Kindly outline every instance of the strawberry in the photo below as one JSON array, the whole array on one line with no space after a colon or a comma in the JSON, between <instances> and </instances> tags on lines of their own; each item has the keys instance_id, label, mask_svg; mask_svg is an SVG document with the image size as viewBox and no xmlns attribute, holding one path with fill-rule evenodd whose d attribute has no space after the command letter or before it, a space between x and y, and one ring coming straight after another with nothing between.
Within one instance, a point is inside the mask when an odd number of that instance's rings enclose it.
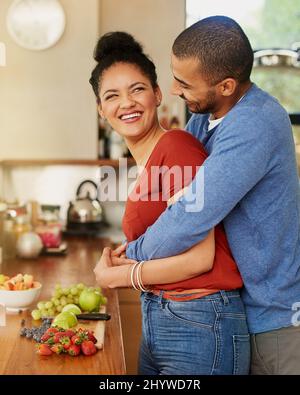
<instances>
[{"instance_id":1,"label":"strawberry","mask_svg":"<svg viewBox=\"0 0 300 395\"><path fill-rule=\"evenodd\" d=\"M51 351L52 351L57 354L61 354L64 350L64 349L63 345L58 343L59 344L55 344L51 346Z\"/></svg>"},{"instance_id":2,"label":"strawberry","mask_svg":"<svg viewBox=\"0 0 300 395\"><path fill-rule=\"evenodd\" d=\"M79 334L78 334L82 339L83 340L89 340L93 342L93 343L97 343L97 340L94 335L94 332L87 330L81 330Z\"/></svg>"},{"instance_id":3,"label":"strawberry","mask_svg":"<svg viewBox=\"0 0 300 395\"><path fill-rule=\"evenodd\" d=\"M45 343L54 335L52 335L49 333L44 333L42 337L41 338L41 342Z\"/></svg>"},{"instance_id":4,"label":"strawberry","mask_svg":"<svg viewBox=\"0 0 300 395\"><path fill-rule=\"evenodd\" d=\"M80 345L73 344L69 347L68 351L69 355L74 356L78 356L80 354L81 350Z\"/></svg>"},{"instance_id":5,"label":"strawberry","mask_svg":"<svg viewBox=\"0 0 300 395\"><path fill-rule=\"evenodd\" d=\"M58 343L60 342L60 338L65 337L65 332L59 332L55 333L53 338L54 342L54 343Z\"/></svg>"},{"instance_id":6,"label":"strawberry","mask_svg":"<svg viewBox=\"0 0 300 395\"><path fill-rule=\"evenodd\" d=\"M45 334L49 334L51 336L58 332L58 329L53 327L48 328L45 333Z\"/></svg>"},{"instance_id":7,"label":"strawberry","mask_svg":"<svg viewBox=\"0 0 300 395\"><path fill-rule=\"evenodd\" d=\"M75 335L73 336L72 336L71 340L72 344L79 345L81 344L83 340L80 336L76 335Z\"/></svg>"},{"instance_id":8,"label":"strawberry","mask_svg":"<svg viewBox=\"0 0 300 395\"><path fill-rule=\"evenodd\" d=\"M71 339L69 337L65 336L64 336L59 339L61 340L59 340L65 350L68 350L71 345Z\"/></svg>"},{"instance_id":9,"label":"strawberry","mask_svg":"<svg viewBox=\"0 0 300 395\"><path fill-rule=\"evenodd\" d=\"M84 355L89 356L94 354L98 351L97 350L94 343L93 342L89 340L84 340L81 345L81 349Z\"/></svg>"},{"instance_id":10,"label":"strawberry","mask_svg":"<svg viewBox=\"0 0 300 395\"><path fill-rule=\"evenodd\" d=\"M94 332L88 331L87 330L87 334L88 340L92 341L93 343L97 343L97 340L93 333Z\"/></svg>"},{"instance_id":11,"label":"strawberry","mask_svg":"<svg viewBox=\"0 0 300 395\"><path fill-rule=\"evenodd\" d=\"M65 332L65 336L66 336L70 338L75 335L75 332L72 330L66 330Z\"/></svg>"},{"instance_id":12,"label":"strawberry","mask_svg":"<svg viewBox=\"0 0 300 395\"><path fill-rule=\"evenodd\" d=\"M38 344L37 354L38 352L38 354L43 356L47 356L52 354L52 352L49 345L48 344L40 343L42 344Z\"/></svg>"},{"instance_id":13,"label":"strawberry","mask_svg":"<svg viewBox=\"0 0 300 395\"><path fill-rule=\"evenodd\" d=\"M53 336L49 337L49 338L46 342L47 344L51 345L55 344L54 340L54 336Z\"/></svg>"}]
</instances>

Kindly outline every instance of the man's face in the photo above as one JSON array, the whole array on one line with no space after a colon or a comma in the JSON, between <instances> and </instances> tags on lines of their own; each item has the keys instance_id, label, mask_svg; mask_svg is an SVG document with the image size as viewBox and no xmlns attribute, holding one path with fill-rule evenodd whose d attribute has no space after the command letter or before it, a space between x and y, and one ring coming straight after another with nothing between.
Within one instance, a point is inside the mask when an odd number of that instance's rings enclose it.
<instances>
[{"instance_id":1,"label":"man's face","mask_svg":"<svg viewBox=\"0 0 300 395\"><path fill-rule=\"evenodd\" d=\"M172 84L171 93L184 99L190 111L194 113L201 113L203 114L216 112L218 109L217 90L215 86L212 86L202 77L200 68L199 61L194 58L180 59L173 54L172 53L171 62L171 66L174 79Z\"/></svg>"}]
</instances>

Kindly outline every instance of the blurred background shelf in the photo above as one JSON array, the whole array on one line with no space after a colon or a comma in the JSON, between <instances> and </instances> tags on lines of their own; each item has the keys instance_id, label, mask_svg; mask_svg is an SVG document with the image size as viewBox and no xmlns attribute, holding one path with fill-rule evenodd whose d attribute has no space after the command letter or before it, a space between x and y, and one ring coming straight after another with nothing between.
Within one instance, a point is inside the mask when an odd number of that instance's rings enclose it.
<instances>
[{"instance_id":1,"label":"blurred background shelf","mask_svg":"<svg viewBox=\"0 0 300 395\"><path fill-rule=\"evenodd\" d=\"M106 166L119 167L119 160L105 159L92 160L86 159L57 159L53 160L49 159L9 159L0 161L0 164L5 167L32 166L43 166L62 165L95 166ZM131 158L120 158L123 159L127 159L128 165L134 165L135 163L134 159L130 157Z\"/></svg>"}]
</instances>

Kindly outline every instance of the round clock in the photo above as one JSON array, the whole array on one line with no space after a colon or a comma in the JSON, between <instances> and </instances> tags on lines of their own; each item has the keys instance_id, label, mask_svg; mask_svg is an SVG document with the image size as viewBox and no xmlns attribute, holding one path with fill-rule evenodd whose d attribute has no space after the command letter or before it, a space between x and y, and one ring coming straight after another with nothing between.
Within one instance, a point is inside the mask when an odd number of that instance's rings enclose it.
<instances>
[{"instance_id":1,"label":"round clock","mask_svg":"<svg viewBox=\"0 0 300 395\"><path fill-rule=\"evenodd\" d=\"M19 45L27 49L34 50L41 50L46 49L54 45L59 40L63 33L65 28L65 14L63 9L58 0L15 0L9 8L6 19L8 31L15 42Z\"/></svg>"}]
</instances>

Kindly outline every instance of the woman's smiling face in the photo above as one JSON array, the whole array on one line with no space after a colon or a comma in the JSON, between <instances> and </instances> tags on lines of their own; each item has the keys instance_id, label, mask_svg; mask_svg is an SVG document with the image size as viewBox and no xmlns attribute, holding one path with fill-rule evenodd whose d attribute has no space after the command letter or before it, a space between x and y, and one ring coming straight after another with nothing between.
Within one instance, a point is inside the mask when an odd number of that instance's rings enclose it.
<instances>
[{"instance_id":1,"label":"woman's smiling face","mask_svg":"<svg viewBox=\"0 0 300 395\"><path fill-rule=\"evenodd\" d=\"M150 81L135 64L127 63L121 63L119 62L104 71L101 77L99 95L100 99L100 103L98 108L100 116L106 118L112 128L125 138L135 137L144 135L157 125L157 107L161 101L161 92L159 87L153 88Z\"/></svg>"}]
</instances>

